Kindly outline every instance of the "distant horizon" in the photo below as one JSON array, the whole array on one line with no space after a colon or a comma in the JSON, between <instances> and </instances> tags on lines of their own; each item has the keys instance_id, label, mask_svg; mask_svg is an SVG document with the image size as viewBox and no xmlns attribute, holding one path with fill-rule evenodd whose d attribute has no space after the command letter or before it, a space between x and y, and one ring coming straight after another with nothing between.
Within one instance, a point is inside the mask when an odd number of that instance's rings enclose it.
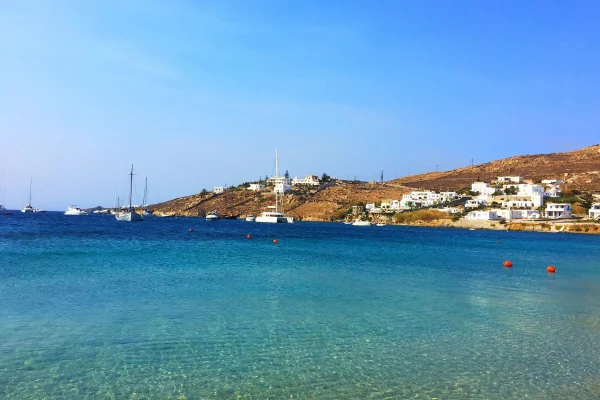
<instances>
[{"instance_id":1,"label":"distant horizon","mask_svg":"<svg viewBox=\"0 0 600 400\"><path fill-rule=\"evenodd\" d=\"M132 162L138 175L137 191L141 200L143 184L138 178L147 176L151 204L221 186L256 180L261 176L274 174L274 150L279 147L280 167L294 176L327 173L338 178L377 182L383 169L385 180L427 172L444 171L523 154L539 154L576 150L597 142L600 129L600 44L596 39L600 32L595 16L600 12L598 2L550 3L535 0L525 3L473 3L466 0L407 3L384 0L378 3L305 1L300 3L253 2L129 1L108 0L101 3L36 0L5 4L0 19L0 45L3 61L0 65L0 133L0 202L14 210L27 204L30 177L33 181L33 207L61 211L71 203L86 208L113 203L115 195L128 192L127 177Z\"/></svg>"}]
</instances>

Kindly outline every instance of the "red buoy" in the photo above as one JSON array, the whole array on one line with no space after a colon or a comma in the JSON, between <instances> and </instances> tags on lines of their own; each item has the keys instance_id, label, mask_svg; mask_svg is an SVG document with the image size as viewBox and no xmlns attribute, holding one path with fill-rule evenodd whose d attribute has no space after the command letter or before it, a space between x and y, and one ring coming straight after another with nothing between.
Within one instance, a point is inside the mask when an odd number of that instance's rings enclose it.
<instances>
[{"instance_id":1,"label":"red buoy","mask_svg":"<svg viewBox=\"0 0 600 400\"><path fill-rule=\"evenodd\" d=\"M247 239L251 239L251 235L249 233L246 237Z\"/></svg>"},{"instance_id":2,"label":"red buoy","mask_svg":"<svg viewBox=\"0 0 600 400\"><path fill-rule=\"evenodd\" d=\"M547 266L547 272L551 273L555 273L556 271L555 267L551 265L549 266Z\"/></svg>"},{"instance_id":3,"label":"red buoy","mask_svg":"<svg viewBox=\"0 0 600 400\"><path fill-rule=\"evenodd\" d=\"M507 260L503 262L504 267L511 268L513 265L511 261L510 261Z\"/></svg>"},{"instance_id":4,"label":"red buoy","mask_svg":"<svg viewBox=\"0 0 600 400\"><path fill-rule=\"evenodd\" d=\"M278 242L277 239L274 239L273 242L275 244L279 243Z\"/></svg>"},{"instance_id":5,"label":"red buoy","mask_svg":"<svg viewBox=\"0 0 600 400\"><path fill-rule=\"evenodd\" d=\"M189 228L189 232L192 232L194 230L191 228Z\"/></svg>"}]
</instances>

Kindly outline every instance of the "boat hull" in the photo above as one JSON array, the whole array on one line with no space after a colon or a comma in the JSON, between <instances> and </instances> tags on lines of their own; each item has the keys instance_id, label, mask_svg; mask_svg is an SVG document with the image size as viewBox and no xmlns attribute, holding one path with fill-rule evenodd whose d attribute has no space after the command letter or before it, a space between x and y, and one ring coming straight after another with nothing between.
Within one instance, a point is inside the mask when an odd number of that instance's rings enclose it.
<instances>
[{"instance_id":1,"label":"boat hull","mask_svg":"<svg viewBox=\"0 0 600 400\"><path fill-rule=\"evenodd\" d=\"M116 221L120 221L129 222L141 221L144 219L141 215L134 212L123 212L115 214Z\"/></svg>"},{"instance_id":2,"label":"boat hull","mask_svg":"<svg viewBox=\"0 0 600 400\"><path fill-rule=\"evenodd\" d=\"M288 219L285 217L264 216L263 216L258 216L260 217L256 217L255 222L264 223L288 223Z\"/></svg>"}]
</instances>

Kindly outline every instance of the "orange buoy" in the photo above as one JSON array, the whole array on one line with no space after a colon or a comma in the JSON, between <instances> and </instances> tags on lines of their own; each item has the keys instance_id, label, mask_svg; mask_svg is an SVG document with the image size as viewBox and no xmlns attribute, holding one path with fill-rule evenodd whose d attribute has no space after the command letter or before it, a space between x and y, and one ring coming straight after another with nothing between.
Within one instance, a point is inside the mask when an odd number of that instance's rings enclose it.
<instances>
[{"instance_id":1,"label":"orange buoy","mask_svg":"<svg viewBox=\"0 0 600 400\"><path fill-rule=\"evenodd\" d=\"M547 266L547 272L551 273L555 273L556 271L555 267L551 265L549 266Z\"/></svg>"},{"instance_id":2,"label":"orange buoy","mask_svg":"<svg viewBox=\"0 0 600 400\"><path fill-rule=\"evenodd\" d=\"M504 267L505 267L509 268L513 266L512 262L507 260L503 262Z\"/></svg>"},{"instance_id":3,"label":"orange buoy","mask_svg":"<svg viewBox=\"0 0 600 400\"><path fill-rule=\"evenodd\" d=\"M275 244L279 243L278 242L277 239L274 239L273 242Z\"/></svg>"},{"instance_id":4,"label":"orange buoy","mask_svg":"<svg viewBox=\"0 0 600 400\"><path fill-rule=\"evenodd\" d=\"M189 232L192 232L194 230L191 228L189 228Z\"/></svg>"},{"instance_id":5,"label":"orange buoy","mask_svg":"<svg viewBox=\"0 0 600 400\"><path fill-rule=\"evenodd\" d=\"M246 237L247 239L251 239L251 235L249 233Z\"/></svg>"}]
</instances>

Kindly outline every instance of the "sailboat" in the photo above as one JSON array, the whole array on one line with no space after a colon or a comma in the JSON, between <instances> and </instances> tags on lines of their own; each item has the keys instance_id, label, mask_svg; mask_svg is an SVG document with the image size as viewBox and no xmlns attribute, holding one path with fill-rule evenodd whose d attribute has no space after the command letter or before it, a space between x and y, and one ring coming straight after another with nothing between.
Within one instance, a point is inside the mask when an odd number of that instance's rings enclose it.
<instances>
[{"instance_id":1,"label":"sailboat","mask_svg":"<svg viewBox=\"0 0 600 400\"><path fill-rule=\"evenodd\" d=\"M131 167L130 178L130 189L129 204L129 208L125 211L120 211L115 214L116 220L121 221L131 222L138 221L142 221L143 217L139 214L135 212L132 206L132 201L133 179L133 163Z\"/></svg>"},{"instance_id":2,"label":"sailboat","mask_svg":"<svg viewBox=\"0 0 600 400\"><path fill-rule=\"evenodd\" d=\"M35 211L33 207L31 206L32 190L32 179L31 177L30 184L29 198L29 202L21 211L21 212L26 213L32 213Z\"/></svg>"},{"instance_id":3,"label":"sailboat","mask_svg":"<svg viewBox=\"0 0 600 400\"><path fill-rule=\"evenodd\" d=\"M286 217L283 212L279 212L278 190L275 190L275 206L267 206L268 210L261 213L261 215L255 218L255 222L272 223L293 223L293 217ZM279 177L278 158L278 151L276 148L276 177Z\"/></svg>"},{"instance_id":4,"label":"sailboat","mask_svg":"<svg viewBox=\"0 0 600 400\"><path fill-rule=\"evenodd\" d=\"M152 216L152 212L147 208L147 176L145 179L145 183L143 199L142 206L144 207L143 216Z\"/></svg>"}]
</instances>

